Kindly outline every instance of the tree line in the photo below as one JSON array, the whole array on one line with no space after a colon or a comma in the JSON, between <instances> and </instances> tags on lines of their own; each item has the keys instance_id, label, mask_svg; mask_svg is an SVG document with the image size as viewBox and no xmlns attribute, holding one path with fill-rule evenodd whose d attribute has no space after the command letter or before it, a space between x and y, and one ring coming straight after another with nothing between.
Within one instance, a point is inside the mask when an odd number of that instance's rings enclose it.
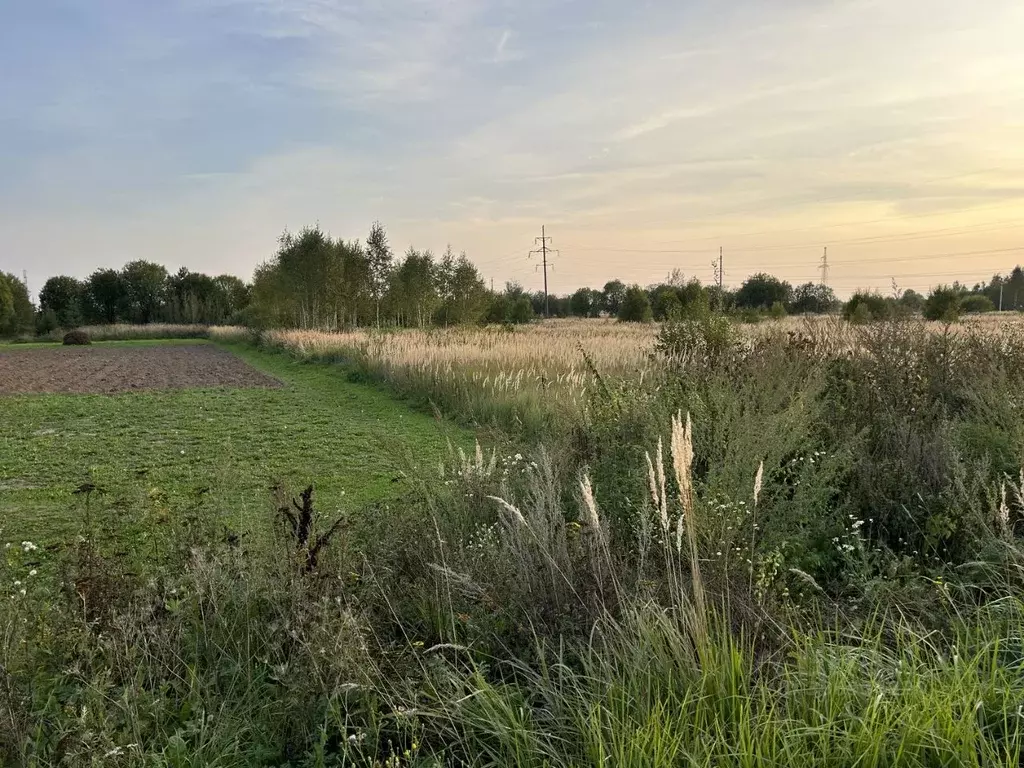
<instances>
[{"instance_id":1,"label":"tree line","mask_svg":"<svg viewBox=\"0 0 1024 768\"><path fill-rule=\"evenodd\" d=\"M9 336L94 324L159 322L334 329L364 326L419 327L470 324L519 324L545 314L545 296L511 281L500 291L492 291L464 252L456 256L450 246L439 256L412 248L396 258L383 225L376 221L364 241L335 239L317 226L281 235L275 255L257 267L251 284L231 275L211 276L182 268L171 275L164 266L143 260L131 261L119 270L99 268L83 281L63 274L49 278L39 293L39 307L32 306L25 284L14 275L0 273L0 335ZM612 279L599 290L583 286L568 296L548 296L548 310L553 317L612 317L631 322L663 321L717 310L753 321L765 316L840 313L856 323L914 313L933 319L954 319L964 312L985 312L1000 308L1024 311L1024 270L1019 266L1009 273L969 287L958 283L937 288L927 296L894 287L890 295L862 290L843 303L828 286L811 282L795 286L766 272L753 275L734 291L704 284L676 270L660 283L644 287Z\"/></svg>"},{"instance_id":2,"label":"tree line","mask_svg":"<svg viewBox=\"0 0 1024 768\"><path fill-rule=\"evenodd\" d=\"M183 268L171 275L161 264L136 259L118 270L106 268L96 270L84 281L65 275L50 277L39 292L39 309L23 316L18 331L23 333L33 329L40 335L59 328L68 329L83 325L125 323L146 324L158 322L200 324L219 324L227 322L250 304L252 288L239 278L231 275L212 277Z\"/></svg>"}]
</instances>

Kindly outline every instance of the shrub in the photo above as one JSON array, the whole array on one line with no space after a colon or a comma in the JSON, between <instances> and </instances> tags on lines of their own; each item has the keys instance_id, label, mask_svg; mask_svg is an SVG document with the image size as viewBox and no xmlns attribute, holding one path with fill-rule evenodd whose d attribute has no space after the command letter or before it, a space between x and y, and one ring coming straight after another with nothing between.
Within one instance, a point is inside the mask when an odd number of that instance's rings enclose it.
<instances>
[{"instance_id":1,"label":"shrub","mask_svg":"<svg viewBox=\"0 0 1024 768\"><path fill-rule=\"evenodd\" d=\"M63 337L63 345L89 345L92 343L89 335L87 332L79 330L67 332Z\"/></svg>"},{"instance_id":2,"label":"shrub","mask_svg":"<svg viewBox=\"0 0 1024 768\"><path fill-rule=\"evenodd\" d=\"M775 301L769 309L769 316L773 319L783 319L788 315L784 304L779 301Z\"/></svg>"},{"instance_id":3,"label":"shrub","mask_svg":"<svg viewBox=\"0 0 1024 768\"><path fill-rule=\"evenodd\" d=\"M862 302L857 304L848 319L852 323L860 325L867 324L873 321L874 317L868 305L868 304Z\"/></svg>"},{"instance_id":4,"label":"shrub","mask_svg":"<svg viewBox=\"0 0 1024 768\"><path fill-rule=\"evenodd\" d=\"M36 333L42 337L59 329L59 322L55 310L48 308L37 313L36 320Z\"/></svg>"},{"instance_id":5,"label":"shrub","mask_svg":"<svg viewBox=\"0 0 1024 768\"><path fill-rule=\"evenodd\" d=\"M734 349L738 341L736 330L730 320L722 314L708 313L701 317L666 323L659 332L656 347L658 352L670 358L677 358L696 355L717 358Z\"/></svg>"},{"instance_id":6,"label":"shrub","mask_svg":"<svg viewBox=\"0 0 1024 768\"><path fill-rule=\"evenodd\" d=\"M764 314L757 309L745 308L739 311L739 318L744 324L755 325L760 324L765 318Z\"/></svg>"}]
</instances>

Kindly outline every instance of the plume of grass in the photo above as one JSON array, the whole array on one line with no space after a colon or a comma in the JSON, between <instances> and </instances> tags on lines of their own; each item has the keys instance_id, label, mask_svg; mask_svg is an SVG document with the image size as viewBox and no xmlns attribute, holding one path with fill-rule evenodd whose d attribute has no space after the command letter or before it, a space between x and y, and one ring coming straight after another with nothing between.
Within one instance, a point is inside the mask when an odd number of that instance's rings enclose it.
<instances>
[{"instance_id":1,"label":"plume of grass","mask_svg":"<svg viewBox=\"0 0 1024 768\"><path fill-rule=\"evenodd\" d=\"M677 483L681 517L684 527L689 548L690 584L692 598L694 602L695 617L699 627L702 627L701 635L706 637L706 600L703 580L700 568L697 534L697 527L692 470L693 459L692 422L688 413L684 423L681 412L672 418L671 450L675 474Z\"/></svg>"}]
</instances>

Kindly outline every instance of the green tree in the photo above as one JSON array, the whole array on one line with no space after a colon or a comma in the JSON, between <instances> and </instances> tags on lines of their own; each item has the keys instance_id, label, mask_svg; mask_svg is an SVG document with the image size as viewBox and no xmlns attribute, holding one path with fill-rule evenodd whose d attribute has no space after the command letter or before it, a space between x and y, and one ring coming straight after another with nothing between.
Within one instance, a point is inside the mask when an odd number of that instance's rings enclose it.
<instances>
[{"instance_id":1,"label":"green tree","mask_svg":"<svg viewBox=\"0 0 1024 768\"><path fill-rule=\"evenodd\" d=\"M225 301L225 312L214 322L229 322L232 317L245 310L251 302L251 287L238 277L233 275L224 274L216 277L214 281Z\"/></svg>"},{"instance_id":2,"label":"green tree","mask_svg":"<svg viewBox=\"0 0 1024 768\"><path fill-rule=\"evenodd\" d=\"M611 316L617 316L625 299L627 287L619 280L614 280L605 284L603 291L603 298L604 308Z\"/></svg>"},{"instance_id":3,"label":"green tree","mask_svg":"<svg viewBox=\"0 0 1024 768\"><path fill-rule=\"evenodd\" d=\"M431 251L420 252L410 246L404 259L393 272L391 292L397 321L400 325L422 327L428 323L439 302L436 269Z\"/></svg>"},{"instance_id":4,"label":"green tree","mask_svg":"<svg viewBox=\"0 0 1024 768\"><path fill-rule=\"evenodd\" d=\"M650 300L646 291L638 285L632 285L626 291L618 313L618 320L624 322L639 322L643 323L650 322L653 316Z\"/></svg>"},{"instance_id":5,"label":"green tree","mask_svg":"<svg viewBox=\"0 0 1024 768\"><path fill-rule=\"evenodd\" d=\"M117 322L126 311L129 305L127 286L120 273L112 269L99 269L92 273L85 283L84 291L85 318L90 322L95 322L112 324Z\"/></svg>"},{"instance_id":6,"label":"green tree","mask_svg":"<svg viewBox=\"0 0 1024 768\"><path fill-rule=\"evenodd\" d=\"M898 303L904 311L916 314L923 311L926 298L919 293L911 289L906 289L898 299Z\"/></svg>"},{"instance_id":7,"label":"green tree","mask_svg":"<svg viewBox=\"0 0 1024 768\"><path fill-rule=\"evenodd\" d=\"M286 232L280 237L278 252L272 261L273 269L264 272L264 278L274 278L273 296L276 309L286 324L304 328L323 327L335 327L342 322L347 308L345 289L346 268L342 258L349 250L344 244L335 242L318 227L306 227L296 236ZM353 301L353 313L358 309Z\"/></svg>"},{"instance_id":8,"label":"green tree","mask_svg":"<svg viewBox=\"0 0 1024 768\"><path fill-rule=\"evenodd\" d=\"M372 272L369 258L361 242L357 241L346 242L340 239L334 244L340 281L333 292L336 301L341 310L340 318L348 317L346 324L353 326L374 321L376 314L376 309L372 297Z\"/></svg>"},{"instance_id":9,"label":"green tree","mask_svg":"<svg viewBox=\"0 0 1024 768\"><path fill-rule=\"evenodd\" d=\"M736 295L736 306L743 309L769 310L776 302L786 305L791 304L793 293L791 285L787 282L765 273L759 273L752 276L745 281Z\"/></svg>"},{"instance_id":10,"label":"green tree","mask_svg":"<svg viewBox=\"0 0 1024 768\"><path fill-rule=\"evenodd\" d=\"M827 314L837 311L841 305L831 288L819 283L809 282L799 286L794 290L791 310L793 314Z\"/></svg>"},{"instance_id":11,"label":"green tree","mask_svg":"<svg viewBox=\"0 0 1024 768\"><path fill-rule=\"evenodd\" d=\"M84 291L83 286L77 279L69 276L62 275L49 278L39 292L40 308L43 312L51 311L56 322L63 328L74 328L82 325L82 300Z\"/></svg>"},{"instance_id":12,"label":"green tree","mask_svg":"<svg viewBox=\"0 0 1024 768\"><path fill-rule=\"evenodd\" d=\"M962 299L960 291L948 286L939 286L933 290L926 300L924 308L924 317L928 320L945 322L949 323L958 321L961 311L961 303Z\"/></svg>"},{"instance_id":13,"label":"green tree","mask_svg":"<svg viewBox=\"0 0 1024 768\"><path fill-rule=\"evenodd\" d=\"M35 309L31 302L27 287L20 279L13 274L0 272L0 335L14 335L31 332L33 328ZM9 309L6 314L6 321L2 319L5 315L3 307L5 301L3 296L6 292L10 299Z\"/></svg>"},{"instance_id":14,"label":"green tree","mask_svg":"<svg viewBox=\"0 0 1024 768\"><path fill-rule=\"evenodd\" d=\"M120 272L126 296L127 318L133 323L146 324L156 321L164 302L168 278L167 269L161 265L143 260L136 260L125 265Z\"/></svg>"},{"instance_id":15,"label":"green tree","mask_svg":"<svg viewBox=\"0 0 1024 768\"><path fill-rule=\"evenodd\" d=\"M182 266L177 273L168 279L167 284L165 306L163 312L166 319L175 322L206 324L214 324L223 322L230 312L229 305L230 299L222 283L206 274L193 272Z\"/></svg>"},{"instance_id":16,"label":"green tree","mask_svg":"<svg viewBox=\"0 0 1024 768\"><path fill-rule=\"evenodd\" d=\"M857 291L843 307L843 317L849 321L861 323L887 319L891 317L893 313L892 304L886 298L876 291Z\"/></svg>"},{"instance_id":17,"label":"green tree","mask_svg":"<svg viewBox=\"0 0 1024 768\"><path fill-rule=\"evenodd\" d=\"M969 314L974 314L985 313L995 311L996 307L992 301L987 295L981 294L970 294L962 298L961 303L961 308L964 313Z\"/></svg>"},{"instance_id":18,"label":"green tree","mask_svg":"<svg viewBox=\"0 0 1024 768\"><path fill-rule=\"evenodd\" d=\"M445 325L469 324L484 321L489 303L489 294L482 278L476 268L463 252L456 260L449 245L438 267L438 285L441 302L436 317L438 324Z\"/></svg>"},{"instance_id":19,"label":"green tree","mask_svg":"<svg viewBox=\"0 0 1024 768\"><path fill-rule=\"evenodd\" d=\"M570 315L578 317L599 317L601 313L604 303L603 298L603 294L599 291L584 287L577 290L568 298L569 312Z\"/></svg>"},{"instance_id":20,"label":"green tree","mask_svg":"<svg viewBox=\"0 0 1024 768\"><path fill-rule=\"evenodd\" d=\"M532 305L528 296L524 295L520 295L512 301L509 310L509 321L514 324L525 324L531 322L534 318L534 313Z\"/></svg>"},{"instance_id":21,"label":"green tree","mask_svg":"<svg viewBox=\"0 0 1024 768\"><path fill-rule=\"evenodd\" d=\"M681 316L683 308L678 289L670 285L662 285L655 288L651 300L651 306L654 320L662 321L675 319Z\"/></svg>"},{"instance_id":22,"label":"green tree","mask_svg":"<svg viewBox=\"0 0 1024 768\"><path fill-rule=\"evenodd\" d=\"M382 223L376 220L372 226L366 241L366 252L369 269L369 282L370 290L375 306L376 325L380 327L380 309L382 300L387 290L393 266L393 253L388 242L386 231Z\"/></svg>"},{"instance_id":23,"label":"green tree","mask_svg":"<svg viewBox=\"0 0 1024 768\"><path fill-rule=\"evenodd\" d=\"M7 274L0 272L0 335L11 335L15 322L14 300L12 288Z\"/></svg>"},{"instance_id":24,"label":"green tree","mask_svg":"<svg viewBox=\"0 0 1024 768\"><path fill-rule=\"evenodd\" d=\"M504 311L503 322L514 324L523 324L528 323L534 319L535 313L531 298L525 291L521 284L510 280L507 284L502 299L498 304Z\"/></svg>"}]
</instances>

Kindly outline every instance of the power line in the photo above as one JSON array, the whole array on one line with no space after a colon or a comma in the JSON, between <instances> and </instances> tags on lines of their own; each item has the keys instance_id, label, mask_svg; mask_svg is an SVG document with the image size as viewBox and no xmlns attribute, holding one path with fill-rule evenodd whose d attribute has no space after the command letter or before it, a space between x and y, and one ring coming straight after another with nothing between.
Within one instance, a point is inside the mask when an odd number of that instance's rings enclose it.
<instances>
[{"instance_id":1,"label":"power line","mask_svg":"<svg viewBox=\"0 0 1024 768\"><path fill-rule=\"evenodd\" d=\"M829 245L871 245L889 242L898 242L936 237L950 237L960 234L972 234L976 232L989 232L1005 230L1016 230L1024 228L1024 224L1018 218L997 223L1002 224L1013 222L1012 226L995 226L996 222L982 225L938 229L930 232L925 231L844 239L828 239ZM618 248L599 246L589 246L568 242L568 246L582 250L603 252L676 254L694 254L707 253L711 248L677 249L633 248ZM748 246L740 249L745 252L756 252L809 249L820 247L817 243L792 243L763 246Z\"/></svg>"},{"instance_id":2,"label":"power line","mask_svg":"<svg viewBox=\"0 0 1024 768\"><path fill-rule=\"evenodd\" d=\"M1024 246L1012 246L1014 247L968 251L932 253L901 257L888 257L853 259L842 260L837 262L830 262L830 266L850 266L879 263L889 263L913 261L941 258L966 256L987 255L1024 251ZM805 266L807 262L771 263L759 262L758 266L773 269ZM673 262L657 262L651 265L657 268Z\"/></svg>"}]
</instances>

